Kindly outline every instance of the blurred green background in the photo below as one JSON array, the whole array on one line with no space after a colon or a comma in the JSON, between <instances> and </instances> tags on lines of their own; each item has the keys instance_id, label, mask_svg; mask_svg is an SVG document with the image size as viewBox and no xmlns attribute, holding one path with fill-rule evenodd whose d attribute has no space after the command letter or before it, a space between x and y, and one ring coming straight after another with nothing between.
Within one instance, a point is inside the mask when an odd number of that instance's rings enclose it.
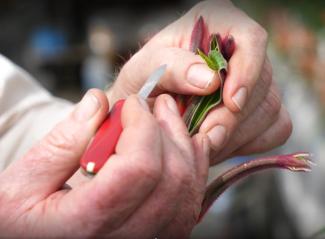
<instances>
[{"instance_id":1,"label":"blurred green background","mask_svg":"<svg viewBox=\"0 0 325 239\"><path fill-rule=\"evenodd\" d=\"M268 54L273 66L274 78L283 94L283 101L291 115L294 127L293 135L286 144L270 153L284 153L298 151L311 151L318 166L309 174L295 174L271 171L251 177L225 193L213 207L203 222L194 230L192 238L268 238L272 239L293 238L307 238L325 226L325 164L324 160L325 152L324 116L325 108L325 2L321 0L307 1L281 1L235 0L234 3L268 30L270 36ZM39 82L55 95L76 102L85 90L91 87L103 88L112 82L123 63L130 58L148 38L160 29L177 18L197 2L193 0L138 1L62 0L1 0L0 5L0 52L32 74ZM215 176L228 167L248 159L239 157L231 160L211 169L211 176Z\"/></svg>"}]
</instances>

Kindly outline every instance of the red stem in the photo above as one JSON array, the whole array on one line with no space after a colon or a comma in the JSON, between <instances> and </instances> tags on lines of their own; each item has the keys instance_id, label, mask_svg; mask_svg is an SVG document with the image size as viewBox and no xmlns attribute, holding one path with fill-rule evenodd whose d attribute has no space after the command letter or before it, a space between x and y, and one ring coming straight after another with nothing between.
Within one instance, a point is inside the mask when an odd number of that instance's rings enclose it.
<instances>
[{"instance_id":1,"label":"red stem","mask_svg":"<svg viewBox=\"0 0 325 239\"><path fill-rule=\"evenodd\" d=\"M202 203L201 211L198 222L200 222L203 217L211 206L217 200L220 195L234 183L256 172L271 168L282 168L287 169L293 171L298 171L307 172L311 170L311 166L312 162L310 160L310 154L306 153L294 153L296 154L283 155L266 157L253 160L244 163L236 166L232 168L215 179L207 188L204 199Z\"/></svg>"}]
</instances>

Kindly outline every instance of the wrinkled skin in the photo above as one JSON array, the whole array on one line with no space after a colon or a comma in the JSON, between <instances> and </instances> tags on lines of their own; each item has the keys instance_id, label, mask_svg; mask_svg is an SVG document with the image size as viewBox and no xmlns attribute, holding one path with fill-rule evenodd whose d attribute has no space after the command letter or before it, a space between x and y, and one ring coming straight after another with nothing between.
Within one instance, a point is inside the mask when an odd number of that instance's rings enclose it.
<instances>
[{"instance_id":1,"label":"wrinkled skin","mask_svg":"<svg viewBox=\"0 0 325 239\"><path fill-rule=\"evenodd\" d=\"M224 86L224 104L211 111L199 130L201 133L205 133L209 136L213 151L211 155L211 165L233 156L265 152L284 143L290 135L292 130L291 120L284 106L282 105L279 92L273 80L272 68L266 54L267 40L267 32L260 26L230 2L221 1L206 1L198 4L180 19L168 26L156 35L137 53L123 67L115 83L107 93L111 102L137 92L143 84L152 71L162 64L168 63L168 69L160 84L156 94L164 92L192 95L206 95L215 91L219 87L220 82L217 76L211 73L200 57L188 51L193 27L198 17L202 15L210 33L219 32L223 37L229 34L234 37L236 44L236 49L229 63L229 73ZM236 102L232 98L241 87L245 89L240 101ZM206 73L191 74L196 66L204 68ZM223 126L225 130L218 135L213 129L217 126ZM191 83L190 78L195 80L195 84Z\"/></svg>"},{"instance_id":2,"label":"wrinkled skin","mask_svg":"<svg viewBox=\"0 0 325 239\"><path fill-rule=\"evenodd\" d=\"M19 161L12 163L0 176L0 201L2 206L0 210L0 229L2 237L27 238L45 238L49 237L62 238L85 238L89 237L100 238L187 238L197 221L207 178L209 145L208 138L201 133L191 139L179 114L174 100L169 95L163 95L157 98L153 114L149 111L149 107L135 96L128 97L122 112L122 122L124 129L117 147L116 152L94 178L68 189L62 189L63 185L78 167L80 157L92 136L107 112L108 104L104 93L93 89L77 107L73 113L55 127L47 136Z\"/></svg>"},{"instance_id":3,"label":"wrinkled skin","mask_svg":"<svg viewBox=\"0 0 325 239\"><path fill-rule=\"evenodd\" d=\"M272 70L266 55L267 34L259 25L227 1L200 2L184 16L157 34L136 54L123 67L116 82L107 93L110 105L120 98L124 98L137 92L151 73L161 64L168 63L167 73L163 78L154 96L164 92L171 93L206 95L212 93L219 87L220 81L205 65L199 57L188 51L191 32L198 16L202 15L206 21L210 32L218 32L222 35L231 34L236 42L236 50L229 63L229 71L224 90L224 104L210 112L202 125L199 133L191 139L180 117L175 110L175 102L167 95L157 96L152 115L134 95L128 99L123 110L123 120L124 131L118 144L116 153L92 181L78 173L71 177L78 168L80 157L103 119L108 109L107 99L102 92L94 90L90 93L97 99L95 105L85 98L75 111L22 159L9 166L0 176L0 203L7 206L0 208L0 231L3 236L24 237L72 237L145 238L184 238L188 237L197 220L204 191L208 168L209 145L214 148L209 161L214 164L231 156L266 151L283 143L291 133L291 121L280 100L278 92L272 78ZM226 130L224 139L213 132L212 128L221 124ZM246 93L241 95L241 101L233 101L233 95L243 86ZM73 188L62 188L69 178L68 184Z\"/></svg>"}]
</instances>

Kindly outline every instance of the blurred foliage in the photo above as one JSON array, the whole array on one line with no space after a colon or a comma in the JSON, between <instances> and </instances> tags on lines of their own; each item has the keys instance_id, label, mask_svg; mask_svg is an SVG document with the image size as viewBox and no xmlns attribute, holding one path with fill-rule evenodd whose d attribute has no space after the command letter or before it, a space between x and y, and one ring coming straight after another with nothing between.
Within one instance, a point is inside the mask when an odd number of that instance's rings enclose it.
<instances>
[{"instance_id":1,"label":"blurred foliage","mask_svg":"<svg viewBox=\"0 0 325 239\"><path fill-rule=\"evenodd\" d=\"M323 0L303 1L305 0L289 0L285 1L281 0L266 1L254 0L233 0L234 3L246 11L251 15L259 19L263 19L264 16L266 16L268 11L273 8L286 8L294 14L298 15L304 23L305 23L316 30L323 28L325 24L325 1Z\"/></svg>"}]
</instances>

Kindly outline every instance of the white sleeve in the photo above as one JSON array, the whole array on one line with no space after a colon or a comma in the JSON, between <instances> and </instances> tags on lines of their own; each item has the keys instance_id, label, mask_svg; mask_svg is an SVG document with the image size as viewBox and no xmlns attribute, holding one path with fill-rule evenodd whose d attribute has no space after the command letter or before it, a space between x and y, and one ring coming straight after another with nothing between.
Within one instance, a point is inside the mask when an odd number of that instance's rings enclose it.
<instances>
[{"instance_id":1,"label":"white sleeve","mask_svg":"<svg viewBox=\"0 0 325 239\"><path fill-rule=\"evenodd\" d=\"M72 104L67 101L53 97L43 88L27 73L4 57L0 55L0 153L0 172L13 161L20 158L34 143L40 139L72 109Z\"/></svg>"}]
</instances>

